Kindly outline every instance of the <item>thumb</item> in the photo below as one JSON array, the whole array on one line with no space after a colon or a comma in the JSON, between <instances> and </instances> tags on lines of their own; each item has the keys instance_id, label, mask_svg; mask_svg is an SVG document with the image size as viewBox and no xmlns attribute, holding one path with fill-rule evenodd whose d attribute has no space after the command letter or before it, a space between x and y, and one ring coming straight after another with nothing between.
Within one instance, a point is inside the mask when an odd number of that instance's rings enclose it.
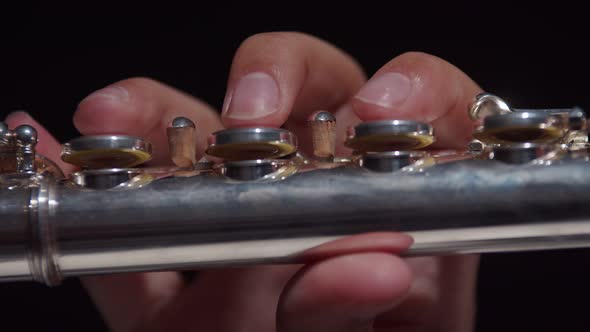
<instances>
[{"instance_id":1,"label":"thumb","mask_svg":"<svg viewBox=\"0 0 590 332\"><path fill-rule=\"evenodd\" d=\"M300 331L313 332L362 332L372 330L374 318L387 311L403 300L411 285L411 272L407 264L400 257L387 253L360 253L341 256L326 260L302 270L293 279L281 298L277 315L277 331L282 332Z\"/></svg>"}]
</instances>

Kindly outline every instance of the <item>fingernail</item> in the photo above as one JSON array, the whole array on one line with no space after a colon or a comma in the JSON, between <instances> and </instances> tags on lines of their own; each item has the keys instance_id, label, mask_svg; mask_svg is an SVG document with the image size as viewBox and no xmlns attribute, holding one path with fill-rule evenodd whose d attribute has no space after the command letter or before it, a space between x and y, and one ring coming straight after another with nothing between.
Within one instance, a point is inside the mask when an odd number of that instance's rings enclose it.
<instances>
[{"instance_id":1,"label":"fingernail","mask_svg":"<svg viewBox=\"0 0 590 332\"><path fill-rule=\"evenodd\" d=\"M129 96L128 92L125 88L118 86L109 86L102 89L96 91L92 93L82 100L83 102L94 99L101 99L119 102L124 102L128 100Z\"/></svg>"},{"instance_id":2,"label":"fingernail","mask_svg":"<svg viewBox=\"0 0 590 332\"><path fill-rule=\"evenodd\" d=\"M224 102L223 115L228 118L241 119L254 119L263 117L278 111L279 105L279 89L276 82L270 75L260 72L255 72L242 77L236 84L233 93L228 94Z\"/></svg>"},{"instance_id":3,"label":"fingernail","mask_svg":"<svg viewBox=\"0 0 590 332\"><path fill-rule=\"evenodd\" d=\"M358 93L355 98L366 103L373 104L385 108L393 108L402 105L408 97L412 88L411 80L406 76L402 74L394 72L389 72L375 77L368 81L365 85Z\"/></svg>"}]
</instances>

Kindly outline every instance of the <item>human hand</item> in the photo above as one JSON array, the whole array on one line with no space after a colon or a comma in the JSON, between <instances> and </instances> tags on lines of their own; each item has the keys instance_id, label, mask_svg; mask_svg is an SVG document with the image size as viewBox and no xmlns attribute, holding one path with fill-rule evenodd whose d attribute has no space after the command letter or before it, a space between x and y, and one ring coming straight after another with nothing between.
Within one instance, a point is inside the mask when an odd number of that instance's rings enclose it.
<instances>
[{"instance_id":1,"label":"human hand","mask_svg":"<svg viewBox=\"0 0 590 332\"><path fill-rule=\"evenodd\" d=\"M177 272L139 273L82 278L83 282L110 327L115 331L280 331L446 331L469 331L473 329L474 298L477 264L477 256L402 259L396 255L410 244L402 234L386 234L372 234L360 238L365 250L325 259L305 266L263 266L205 271L188 285ZM138 78L121 81L92 94L82 101L74 116L74 124L83 135L121 133L145 137L155 145L153 164L167 164L166 126L175 117L184 116L193 120L199 128L197 153L203 155L207 134L225 127L252 126L285 126L297 135L305 152L308 148L305 121L310 112L322 109L332 111L337 118L338 142L343 142L346 127L364 121L383 119L412 119L432 123L437 136L436 146L442 148L462 147L469 139L474 125L467 117L467 103L482 90L462 72L443 60L421 53L402 54L386 64L367 82L364 73L352 58L329 44L309 36L295 33L270 33L252 36L242 44L234 58L221 118L211 106L153 80ZM6 120L11 127L27 122L39 129L38 151L58 163L67 174L74 168L59 161L59 144L49 133L24 113L14 113ZM338 155L350 154L349 150L339 144ZM359 241L357 237L342 241Z\"/></svg>"}]
</instances>

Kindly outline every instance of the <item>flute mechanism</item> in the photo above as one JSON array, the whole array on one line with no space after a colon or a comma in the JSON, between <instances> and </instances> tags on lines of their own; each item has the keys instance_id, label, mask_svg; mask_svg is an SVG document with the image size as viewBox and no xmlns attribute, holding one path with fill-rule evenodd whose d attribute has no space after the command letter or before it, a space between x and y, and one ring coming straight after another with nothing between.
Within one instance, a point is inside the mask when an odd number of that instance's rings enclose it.
<instances>
[{"instance_id":1,"label":"flute mechanism","mask_svg":"<svg viewBox=\"0 0 590 332\"><path fill-rule=\"evenodd\" d=\"M25 125L12 129L0 123L0 281L33 280L57 286L63 278L125 272L198 269L254 264L288 264L305 262L309 252L318 246L349 235L386 231L405 232L414 239L405 256L439 255L590 247L590 157L585 113L579 109L515 110L495 95L480 94L467 111L474 122L473 140L462 150L444 151L432 149L437 137L431 124L398 119L361 123L349 129L344 142L336 142L336 118L327 111L318 111L308 118L312 147L310 156L299 151L297 137L287 129L267 128L224 129L209 136L207 155L214 158L196 159L197 124L186 118L175 118L168 129L168 146L155 146L140 137L109 135L79 137L64 144L61 159L78 167L76 172L66 175L51 161L35 151L37 139L35 128ZM153 149L168 149L172 166L158 167L149 164ZM336 146L342 144L351 151L345 156L336 155Z\"/></svg>"}]
</instances>

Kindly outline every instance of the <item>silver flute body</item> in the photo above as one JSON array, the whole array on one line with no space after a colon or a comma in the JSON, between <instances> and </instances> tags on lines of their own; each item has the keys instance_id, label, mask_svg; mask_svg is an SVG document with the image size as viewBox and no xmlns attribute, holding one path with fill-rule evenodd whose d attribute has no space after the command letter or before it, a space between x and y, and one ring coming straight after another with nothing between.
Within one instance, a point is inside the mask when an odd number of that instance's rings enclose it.
<instances>
[{"instance_id":1,"label":"silver flute body","mask_svg":"<svg viewBox=\"0 0 590 332\"><path fill-rule=\"evenodd\" d=\"M350 235L370 232L395 231L409 234L414 242L403 256L422 256L590 247L590 163L587 158L564 158L548 163L507 164L497 160L466 159L431 165L418 171L371 172L359 167L348 166L302 171L271 181L235 181L214 172L202 172L188 176L183 172L173 172L138 185L108 189L92 189L81 187L47 173L2 178L0 195L0 281L34 280L56 286L63 278L122 272L201 269L249 264L281 264L298 263L302 253L327 242Z\"/></svg>"}]
</instances>

